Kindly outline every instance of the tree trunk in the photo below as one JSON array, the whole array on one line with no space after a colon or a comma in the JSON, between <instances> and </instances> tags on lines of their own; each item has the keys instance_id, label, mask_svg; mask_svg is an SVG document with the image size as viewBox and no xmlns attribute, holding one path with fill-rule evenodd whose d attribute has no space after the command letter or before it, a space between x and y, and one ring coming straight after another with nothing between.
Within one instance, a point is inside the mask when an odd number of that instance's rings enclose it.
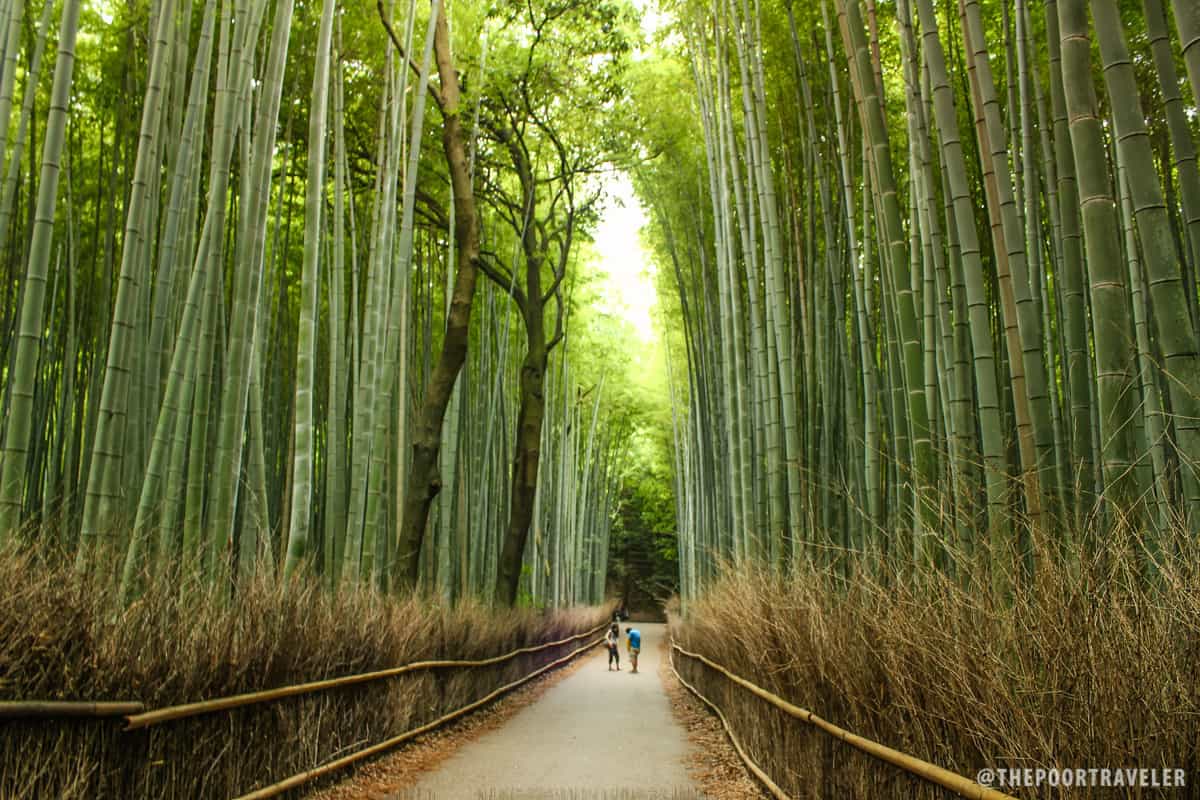
<instances>
[{"instance_id":1,"label":"tree trunk","mask_svg":"<svg viewBox=\"0 0 1200 800\"><path fill-rule=\"evenodd\" d=\"M512 606L516 602L524 551L534 511L540 453L540 440L545 411L544 383L547 358L542 308L538 304L525 316L529 347L521 369L520 380L521 396L517 427L517 435L512 474L510 517L501 552L494 599L498 605Z\"/></svg>"},{"instance_id":2,"label":"tree trunk","mask_svg":"<svg viewBox=\"0 0 1200 800\"><path fill-rule=\"evenodd\" d=\"M451 55L446 17L435 0L435 12L438 16L435 38L436 57L441 86L443 121L442 142L452 181L456 216L454 234L457 247L457 271L442 350L430 380L418 415L413 438L413 458L404 500L404 517L399 536L395 576L398 587L410 588L416 585L422 541L431 504L441 487L438 463L442 425L456 379L465 361L469 335L469 323L477 274L480 244L474 197L470 175L466 140L459 113L459 85Z\"/></svg>"}]
</instances>

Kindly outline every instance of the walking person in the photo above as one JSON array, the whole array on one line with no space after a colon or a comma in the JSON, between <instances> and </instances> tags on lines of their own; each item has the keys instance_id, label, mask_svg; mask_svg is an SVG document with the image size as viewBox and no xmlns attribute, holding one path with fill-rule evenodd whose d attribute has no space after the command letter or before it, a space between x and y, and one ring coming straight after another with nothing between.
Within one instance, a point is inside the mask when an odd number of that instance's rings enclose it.
<instances>
[{"instance_id":1,"label":"walking person","mask_svg":"<svg viewBox=\"0 0 1200 800\"><path fill-rule=\"evenodd\" d=\"M619 648L620 634L618 624L614 622L607 632L605 639L609 654L608 669L612 672L614 663L616 666L616 671L620 671L619 654Z\"/></svg>"},{"instance_id":2,"label":"walking person","mask_svg":"<svg viewBox=\"0 0 1200 800\"><path fill-rule=\"evenodd\" d=\"M632 667L631 674L638 674L638 656L640 651L641 639L641 635L639 631L631 627L626 627L627 641Z\"/></svg>"}]
</instances>

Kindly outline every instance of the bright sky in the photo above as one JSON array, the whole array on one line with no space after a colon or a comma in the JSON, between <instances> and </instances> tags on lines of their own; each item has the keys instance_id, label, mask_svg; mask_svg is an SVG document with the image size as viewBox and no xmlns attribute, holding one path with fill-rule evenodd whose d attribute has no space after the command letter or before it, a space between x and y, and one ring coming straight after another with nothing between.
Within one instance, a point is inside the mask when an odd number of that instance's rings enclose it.
<instances>
[{"instance_id":1,"label":"bright sky","mask_svg":"<svg viewBox=\"0 0 1200 800\"><path fill-rule=\"evenodd\" d=\"M602 213L595 239L599 270L606 274L600 287L603 295L602 310L627 320L644 343L649 344L657 337L651 317L656 298L652 263L641 245L639 232L647 220L645 212L635 194L628 176L623 172L610 174L606 187L609 196ZM632 0L642 15L643 32L649 40L666 21L655 0Z\"/></svg>"},{"instance_id":2,"label":"bright sky","mask_svg":"<svg viewBox=\"0 0 1200 800\"><path fill-rule=\"evenodd\" d=\"M645 212L635 195L628 177L623 173L616 173L607 186L609 196L595 234L595 243L598 256L598 269L607 275L601 285L604 298L603 310L623 318L632 325L644 343L648 343L656 337L650 313L656 300L651 261L641 246L639 231L646 222Z\"/></svg>"}]
</instances>

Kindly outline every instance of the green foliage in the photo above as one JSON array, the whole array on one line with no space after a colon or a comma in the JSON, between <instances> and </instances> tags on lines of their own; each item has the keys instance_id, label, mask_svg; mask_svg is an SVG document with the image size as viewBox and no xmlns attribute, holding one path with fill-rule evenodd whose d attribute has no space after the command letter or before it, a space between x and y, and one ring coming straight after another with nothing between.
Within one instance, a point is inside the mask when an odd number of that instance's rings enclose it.
<instances>
[{"instance_id":1,"label":"green foliage","mask_svg":"<svg viewBox=\"0 0 1200 800\"><path fill-rule=\"evenodd\" d=\"M611 536L610 551L610 591L625 599L635 608L656 608L678 590L679 574L674 497L671 471L669 429L664 430L661 426L643 425L631 438Z\"/></svg>"}]
</instances>

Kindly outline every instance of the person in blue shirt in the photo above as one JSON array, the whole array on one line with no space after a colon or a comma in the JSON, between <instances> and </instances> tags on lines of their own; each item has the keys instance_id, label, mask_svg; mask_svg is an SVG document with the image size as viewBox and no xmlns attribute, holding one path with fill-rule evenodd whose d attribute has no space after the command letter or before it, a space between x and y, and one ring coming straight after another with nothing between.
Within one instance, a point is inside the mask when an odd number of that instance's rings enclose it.
<instances>
[{"instance_id":1,"label":"person in blue shirt","mask_svg":"<svg viewBox=\"0 0 1200 800\"><path fill-rule=\"evenodd\" d=\"M628 638L627 642L632 668L631 672L637 675L638 659L641 642L641 635L639 631L631 627L626 627L626 633Z\"/></svg>"}]
</instances>

